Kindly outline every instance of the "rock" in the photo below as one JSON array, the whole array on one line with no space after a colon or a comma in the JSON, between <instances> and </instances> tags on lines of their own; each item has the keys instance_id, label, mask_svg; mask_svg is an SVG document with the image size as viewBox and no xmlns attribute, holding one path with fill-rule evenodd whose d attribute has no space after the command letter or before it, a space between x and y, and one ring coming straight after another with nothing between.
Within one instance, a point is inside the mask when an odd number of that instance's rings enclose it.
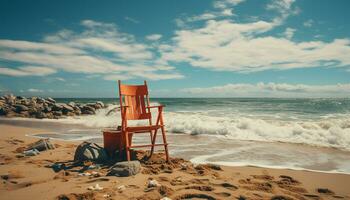
<instances>
[{"instance_id":1,"label":"rock","mask_svg":"<svg viewBox=\"0 0 350 200\"><path fill-rule=\"evenodd\" d=\"M75 152L74 159L74 161L84 161L88 160L98 162L103 162L107 160L108 159L107 154L104 149L98 145L94 143L86 142L82 142L77 148Z\"/></svg>"},{"instance_id":2,"label":"rock","mask_svg":"<svg viewBox=\"0 0 350 200\"><path fill-rule=\"evenodd\" d=\"M75 113L73 112L68 112L64 114L67 116L75 116Z\"/></svg>"},{"instance_id":3,"label":"rock","mask_svg":"<svg viewBox=\"0 0 350 200\"><path fill-rule=\"evenodd\" d=\"M148 181L147 187L150 188L155 187L159 187L162 186L158 183L159 182L153 179L152 179Z\"/></svg>"},{"instance_id":4,"label":"rock","mask_svg":"<svg viewBox=\"0 0 350 200\"><path fill-rule=\"evenodd\" d=\"M95 108L87 105L86 105L82 107L81 110L82 114L91 114L89 115L94 114L95 114Z\"/></svg>"},{"instance_id":5,"label":"rock","mask_svg":"<svg viewBox=\"0 0 350 200\"><path fill-rule=\"evenodd\" d=\"M6 95L4 96L7 104L14 105L16 101L16 97L12 94L8 94L10 95Z\"/></svg>"},{"instance_id":6,"label":"rock","mask_svg":"<svg viewBox=\"0 0 350 200\"><path fill-rule=\"evenodd\" d=\"M76 106L75 102L69 102L67 105L71 106L72 108L76 107Z\"/></svg>"},{"instance_id":7,"label":"rock","mask_svg":"<svg viewBox=\"0 0 350 200\"><path fill-rule=\"evenodd\" d=\"M45 99L38 97L37 99L37 103L42 104L46 102Z\"/></svg>"},{"instance_id":8,"label":"rock","mask_svg":"<svg viewBox=\"0 0 350 200\"><path fill-rule=\"evenodd\" d=\"M15 98L19 100L26 99L25 97L21 96L18 96Z\"/></svg>"},{"instance_id":9,"label":"rock","mask_svg":"<svg viewBox=\"0 0 350 200\"><path fill-rule=\"evenodd\" d=\"M62 104L56 103L52 106L52 111L61 111L63 107Z\"/></svg>"},{"instance_id":10,"label":"rock","mask_svg":"<svg viewBox=\"0 0 350 200\"><path fill-rule=\"evenodd\" d=\"M74 109L70 106L66 104L62 104L62 111L64 115L65 113L65 115L70 112L74 112Z\"/></svg>"},{"instance_id":11,"label":"rock","mask_svg":"<svg viewBox=\"0 0 350 200\"><path fill-rule=\"evenodd\" d=\"M30 101L26 99L21 99L19 102L20 104L28 106L30 105Z\"/></svg>"},{"instance_id":12,"label":"rock","mask_svg":"<svg viewBox=\"0 0 350 200\"><path fill-rule=\"evenodd\" d=\"M99 104L102 108L105 107L104 103L101 101L97 101L96 104Z\"/></svg>"},{"instance_id":13,"label":"rock","mask_svg":"<svg viewBox=\"0 0 350 200\"><path fill-rule=\"evenodd\" d=\"M6 115L12 110L8 107L6 107L4 106L0 108L0 115Z\"/></svg>"},{"instance_id":14,"label":"rock","mask_svg":"<svg viewBox=\"0 0 350 200\"><path fill-rule=\"evenodd\" d=\"M52 111L51 107L47 106L44 106L43 112L44 111L46 113L48 113Z\"/></svg>"},{"instance_id":15,"label":"rock","mask_svg":"<svg viewBox=\"0 0 350 200\"><path fill-rule=\"evenodd\" d=\"M126 161L122 162L119 162L114 165L110 170L108 173L109 176L115 176L124 177L131 176L135 175L140 172L141 166L140 162L138 161Z\"/></svg>"},{"instance_id":16,"label":"rock","mask_svg":"<svg viewBox=\"0 0 350 200\"><path fill-rule=\"evenodd\" d=\"M54 104L56 103L56 101L50 97L46 98L46 100L47 101Z\"/></svg>"},{"instance_id":17,"label":"rock","mask_svg":"<svg viewBox=\"0 0 350 200\"><path fill-rule=\"evenodd\" d=\"M38 119L42 119L47 118L47 117L46 113L40 112L36 112L35 117Z\"/></svg>"},{"instance_id":18,"label":"rock","mask_svg":"<svg viewBox=\"0 0 350 200\"><path fill-rule=\"evenodd\" d=\"M19 116L17 117L29 117L30 115L31 114L27 111L23 111L17 115Z\"/></svg>"},{"instance_id":19,"label":"rock","mask_svg":"<svg viewBox=\"0 0 350 200\"><path fill-rule=\"evenodd\" d=\"M23 111L28 111L29 110L27 106L19 104L16 104L14 107L16 108L16 112L19 113Z\"/></svg>"},{"instance_id":20,"label":"rock","mask_svg":"<svg viewBox=\"0 0 350 200\"><path fill-rule=\"evenodd\" d=\"M62 116L62 112L60 111L54 111L51 113L55 116Z\"/></svg>"},{"instance_id":21,"label":"rock","mask_svg":"<svg viewBox=\"0 0 350 200\"><path fill-rule=\"evenodd\" d=\"M39 151L43 151L51 149L54 149L55 148L53 144L51 143L49 139L41 139L33 143L29 144L27 149L35 149Z\"/></svg>"},{"instance_id":22,"label":"rock","mask_svg":"<svg viewBox=\"0 0 350 200\"><path fill-rule=\"evenodd\" d=\"M39 154L40 152L36 149L30 149L32 150L25 151L22 153L26 156L35 156Z\"/></svg>"},{"instance_id":23,"label":"rock","mask_svg":"<svg viewBox=\"0 0 350 200\"><path fill-rule=\"evenodd\" d=\"M75 109L74 113L76 114L74 115L81 115L82 114L80 109L78 108L79 109Z\"/></svg>"},{"instance_id":24,"label":"rock","mask_svg":"<svg viewBox=\"0 0 350 200\"><path fill-rule=\"evenodd\" d=\"M88 190L97 191L103 190L103 187L99 186L99 184L94 185L96 186L90 186L87 188Z\"/></svg>"}]
</instances>

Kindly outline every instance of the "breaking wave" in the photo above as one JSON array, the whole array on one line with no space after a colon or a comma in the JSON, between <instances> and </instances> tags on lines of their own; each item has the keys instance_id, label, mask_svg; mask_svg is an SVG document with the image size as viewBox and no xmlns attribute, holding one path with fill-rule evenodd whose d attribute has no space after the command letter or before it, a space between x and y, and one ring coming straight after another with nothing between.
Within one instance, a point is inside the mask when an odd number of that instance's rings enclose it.
<instances>
[{"instance_id":1,"label":"breaking wave","mask_svg":"<svg viewBox=\"0 0 350 200\"><path fill-rule=\"evenodd\" d=\"M266 118L266 119L248 116L223 116L217 117L204 112L164 112L164 118L167 131L176 134L184 134L199 135L203 134L224 137L229 139L276 142L298 143L318 146L339 148L345 150L350 150L350 115L344 115L340 117L334 117L305 120L283 120L276 118ZM119 112L109 112L117 106L110 106L106 109L99 110L96 115L73 117L63 119L59 119L59 122L73 124L82 124L87 126L96 128L111 127L116 127L121 121Z\"/></svg>"}]
</instances>

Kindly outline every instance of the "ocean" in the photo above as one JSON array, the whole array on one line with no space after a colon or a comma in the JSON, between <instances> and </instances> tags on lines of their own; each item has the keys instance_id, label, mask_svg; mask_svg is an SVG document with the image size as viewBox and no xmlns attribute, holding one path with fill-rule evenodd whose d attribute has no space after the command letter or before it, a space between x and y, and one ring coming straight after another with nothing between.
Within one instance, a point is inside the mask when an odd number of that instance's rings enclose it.
<instances>
[{"instance_id":1,"label":"ocean","mask_svg":"<svg viewBox=\"0 0 350 200\"><path fill-rule=\"evenodd\" d=\"M164 119L168 135L171 155L183 157L197 163L209 162L227 165L250 165L267 167L301 169L338 173L350 173L350 99L319 99L245 98L152 98L152 104L165 104ZM117 98L83 98L85 99L61 98L56 101L67 103L71 101L82 103L101 101L109 106L105 109L99 110L96 115L71 117L57 120L46 119L42 120L26 119L3 119L0 123L15 123L50 129L50 133L42 134L28 133L28 135L39 137L50 137L54 139L73 140L88 140L98 142L102 141L101 129L107 127L117 127L121 121L119 112L113 112L107 115L110 110L116 110ZM149 142L148 134L133 138L136 143ZM144 123L135 121L135 125Z\"/></svg>"}]
</instances>

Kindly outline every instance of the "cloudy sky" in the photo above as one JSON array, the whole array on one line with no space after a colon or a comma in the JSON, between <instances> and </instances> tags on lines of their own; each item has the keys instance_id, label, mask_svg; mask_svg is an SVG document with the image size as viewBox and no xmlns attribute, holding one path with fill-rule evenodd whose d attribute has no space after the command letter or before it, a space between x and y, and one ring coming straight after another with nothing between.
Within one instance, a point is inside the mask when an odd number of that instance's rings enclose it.
<instances>
[{"instance_id":1,"label":"cloudy sky","mask_svg":"<svg viewBox=\"0 0 350 200\"><path fill-rule=\"evenodd\" d=\"M0 92L29 96L34 95L60 97L112 97L116 95L117 89L116 80L122 80L133 85L148 79L152 96L159 97L350 97L350 25L346 19L350 19L350 0L213 0L188 0L184 1L164 0L136 1L138 0L96 1L89 0L73 1L64 0L56 1L35 1L1 0L0 8Z\"/></svg>"}]
</instances>

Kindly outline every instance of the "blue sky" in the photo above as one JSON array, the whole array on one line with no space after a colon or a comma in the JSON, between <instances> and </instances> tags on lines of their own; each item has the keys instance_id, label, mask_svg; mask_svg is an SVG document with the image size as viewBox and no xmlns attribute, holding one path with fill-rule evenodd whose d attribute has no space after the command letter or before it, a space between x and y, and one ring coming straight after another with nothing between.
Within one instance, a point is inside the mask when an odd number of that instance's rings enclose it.
<instances>
[{"instance_id":1,"label":"blue sky","mask_svg":"<svg viewBox=\"0 0 350 200\"><path fill-rule=\"evenodd\" d=\"M60 97L114 97L117 92L116 80L120 79L129 84L142 83L144 79L149 81L152 96L159 97L350 97L350 26L345 20L350 19L349 0L263 0L201 0L169 1L165 0L149 1L124 0L114 1L30 1L2 0L0 6L0 92L28 96L34 95Z\"/></svg>"}]
</instances>

